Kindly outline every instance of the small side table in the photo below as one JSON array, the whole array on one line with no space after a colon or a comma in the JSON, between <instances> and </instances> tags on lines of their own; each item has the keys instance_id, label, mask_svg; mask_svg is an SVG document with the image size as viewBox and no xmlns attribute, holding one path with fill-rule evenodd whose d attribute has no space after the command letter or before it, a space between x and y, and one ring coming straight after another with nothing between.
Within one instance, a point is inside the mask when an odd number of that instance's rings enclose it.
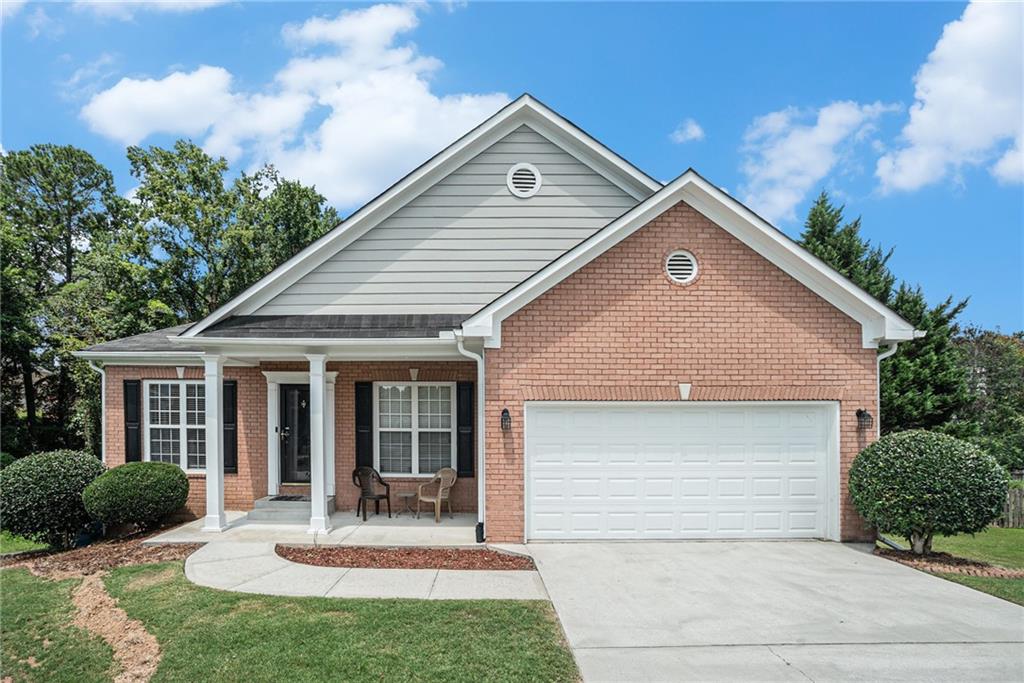
<instances>
[{"instance_id":1,"label":"small side table","mask_svg":"<svg viewBox=\"0 0 1024 683\"><path fill-rule=\"evenodd\" d=\"M404 508L399 510L395 517L399 516L404 512L408 512L411 516L414 512L411 506L411 501L416 498L417 494L414 492L401 492L397 494L397 496L400 502L404 502Z\"/></svg>"}]
</instances>

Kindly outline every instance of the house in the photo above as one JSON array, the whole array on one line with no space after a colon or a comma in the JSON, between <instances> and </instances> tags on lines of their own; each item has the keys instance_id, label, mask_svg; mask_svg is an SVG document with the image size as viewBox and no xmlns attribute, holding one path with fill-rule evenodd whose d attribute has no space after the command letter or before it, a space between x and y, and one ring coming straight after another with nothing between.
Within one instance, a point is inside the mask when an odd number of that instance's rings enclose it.
<instances>
[{"instance_id":1,"label":"house","mask_svg":"<svg viewBox=\"0 0 1024 683\"><path fill-rule=\"evenodd\" d=\"M878 435L878 359L921 332L691 169L663 186L531 96L525 94L415 170L334 229L201 321L97 345L78 354L104 373L104 454L109 467L137 459L179 463L192 482L188 506L210 532L225 528L225 509L248 510L261 498L289 493L310 496L310 531L328 529L331 509L353 509L357 500L350 473L356 465L373 465L392 485L392 492L410 490L443 465L458 469L454 507L478 514L477 540L737 538L865 539L868 532L845 491L848 469L855 455Z\"/></svg>"}]
</instances>

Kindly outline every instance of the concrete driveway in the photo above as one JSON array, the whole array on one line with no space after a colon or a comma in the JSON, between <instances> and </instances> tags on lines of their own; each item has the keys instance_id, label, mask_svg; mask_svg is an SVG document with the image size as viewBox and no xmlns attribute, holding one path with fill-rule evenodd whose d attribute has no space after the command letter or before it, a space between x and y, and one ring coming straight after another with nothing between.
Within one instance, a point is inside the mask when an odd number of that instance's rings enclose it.
<instances>
[{"instance_id":1,"label":"concrete driveway","mask_svg":"<svg viewBox=\"0 0 1024 683\"><path fill-rule=\"evenodd\" d=\"M835 680L1024 681L1024 608L869 554L865 549L824 542L665 542L661 543L546 543L529 546L586 681L671 681L688 680L827 681Z\"/></svg>"}]
</instances>

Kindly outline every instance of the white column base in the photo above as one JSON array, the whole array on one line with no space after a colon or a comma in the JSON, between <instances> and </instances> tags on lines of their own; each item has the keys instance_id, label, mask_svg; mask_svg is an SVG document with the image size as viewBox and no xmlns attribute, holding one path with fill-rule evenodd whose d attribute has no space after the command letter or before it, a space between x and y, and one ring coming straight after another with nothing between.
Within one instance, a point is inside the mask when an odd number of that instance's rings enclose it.
<instances>
[{"instance_id":1,"label":"white column base","mask_svg":"<svg viewBox=\"0 0 1024 683\"><path fill-rule=\"evenodd\" d=\"M307 532L309 534L326 533L331 531L330 519L326 517L311 517L310 522L310 527Z\"/></svg>"},{"instance_id":2,"label":"white column base","mask_svg":"<svg viewBox=\"0 0 1024 683\"><path fill-rule=\"evenodd\" d=\"M201 529L202 532L222 532L227 529L226 515L223 512L219 514L213 514L205 516L203 525Z\"/></svg>"}]
</instances>

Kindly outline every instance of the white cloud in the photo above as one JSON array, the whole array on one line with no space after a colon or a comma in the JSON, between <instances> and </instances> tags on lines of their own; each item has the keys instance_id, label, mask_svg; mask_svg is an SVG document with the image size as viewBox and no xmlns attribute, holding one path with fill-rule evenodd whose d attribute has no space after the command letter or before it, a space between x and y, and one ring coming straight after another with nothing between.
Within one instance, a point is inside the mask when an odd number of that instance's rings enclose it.
<instances>
[{"instance_id":1,"label":"white cloud","mask_svg":"<svg viewBox=\"0 0 1024 683\"><path fill-rule=\"evenodd\" d=\"M230 0L75 0L73 6L76 10L92 12L96 17L126 21L132 20L137 12L144 11L175 13L183 13L203 10L224 4Z\"/></svg>"},{"instance_id":2,"label":"white cloud","mask_svg":"<svg viewBox=\"0 0 1024 683\"><path fill-rule=\"evenodd\" d=\"M19 12L22 7L26 4L26 0L0 0L0 18L6 19L12 17Z\"/></svg>"},{"instance_id":3,"label":"white cloud","mask_svg":"<svg viewBox=\"0 0 1024 683\"><path fill-rule=\"evenodd\" d=\"M399 36L417 28L419 6L379 5L364 9L343 11L333 18L318 17L282 28L283 39L298 53L274 75L273 81L257 93L232 89L232 74L221 67L203 66L191 72L177 72L158 80L125 79L93 97L80 113L94 131L126 144L135 144L154 134L186 135L200 139L208 152L253 165L271 162L285 175L316 186L332 203L344 208L365 201L507 103L509 98L503 93L437 95L431 88L430 78L443 64L434 57L420 55L412 44L399 42Z\"/></svg>"},{"instance_id":4,"label":"white cloud","mask_svg":"<svg viewBox=\"0 0 1024 683\"><path fill-rule=\"evenodd\" d=\"M740 189L746 204L770 221L793 220L795 207L839 162L846 147L866 141L874 129L874 121L885 112L892 111L897 107L880 103L865 105L850 101L838 101L815 111L804 111L792 107L764 115L754 120L744 135L744 158L741 168L745 181Z\"/></svg>"},{"instance_id":5,"label":"white cloud","mask_svg":"<svg viewBox=\"0 0 1024 683\"><path fill-rule=\"evenodd\" d=\"M51 18L42 6L36 6L25 18L25 22L29 30L29 36L33 39L43 35L49 38L57 38L64 33L64 28L61 23Z\"/></svg>"},{"instance_id":6,"label":"white cloud","mask_svg":"<svg viewBox=\"0 0 1024 683\"><path fill-rule=\"evenodd\" d=\"M104 82L109 81L115 74L113 67L118 60L113 54L104 52L97 58L76 69L68 78L59 83L61 90L60 94L63 99L70 100L78 100L95 94Z\"/></svg>"},{"instance_id":7,"label":"white cloud","mask_svg":"<svg viewBox=\"0 0 1024 683\"><path fill-rule=\"evenodd\" d=\"M915 102L910 109L909 119L902 132L902 147L879 158L876 170L883 191L910 191L941 180L964 166L993 163L989 170L1002 182L1024 182L1024 159L1021 152L1024 135L1024 103L1022 99L1024 68L1024 5L1016 2L971 2L959 19L946 25L935 47L915 76Z\"/></svg>"},{"instance_id":8,"label":"white cloud","mask_svg":"<svg viewBox=\"0 0 1024 683\"><path fill-rule=\"evenodd\" d=\"M673 142L682 144L686 142L703 140L705 136L704 129L692 118L687 118L670 134L670 138Z\"/></svg>"}]
</instances>

